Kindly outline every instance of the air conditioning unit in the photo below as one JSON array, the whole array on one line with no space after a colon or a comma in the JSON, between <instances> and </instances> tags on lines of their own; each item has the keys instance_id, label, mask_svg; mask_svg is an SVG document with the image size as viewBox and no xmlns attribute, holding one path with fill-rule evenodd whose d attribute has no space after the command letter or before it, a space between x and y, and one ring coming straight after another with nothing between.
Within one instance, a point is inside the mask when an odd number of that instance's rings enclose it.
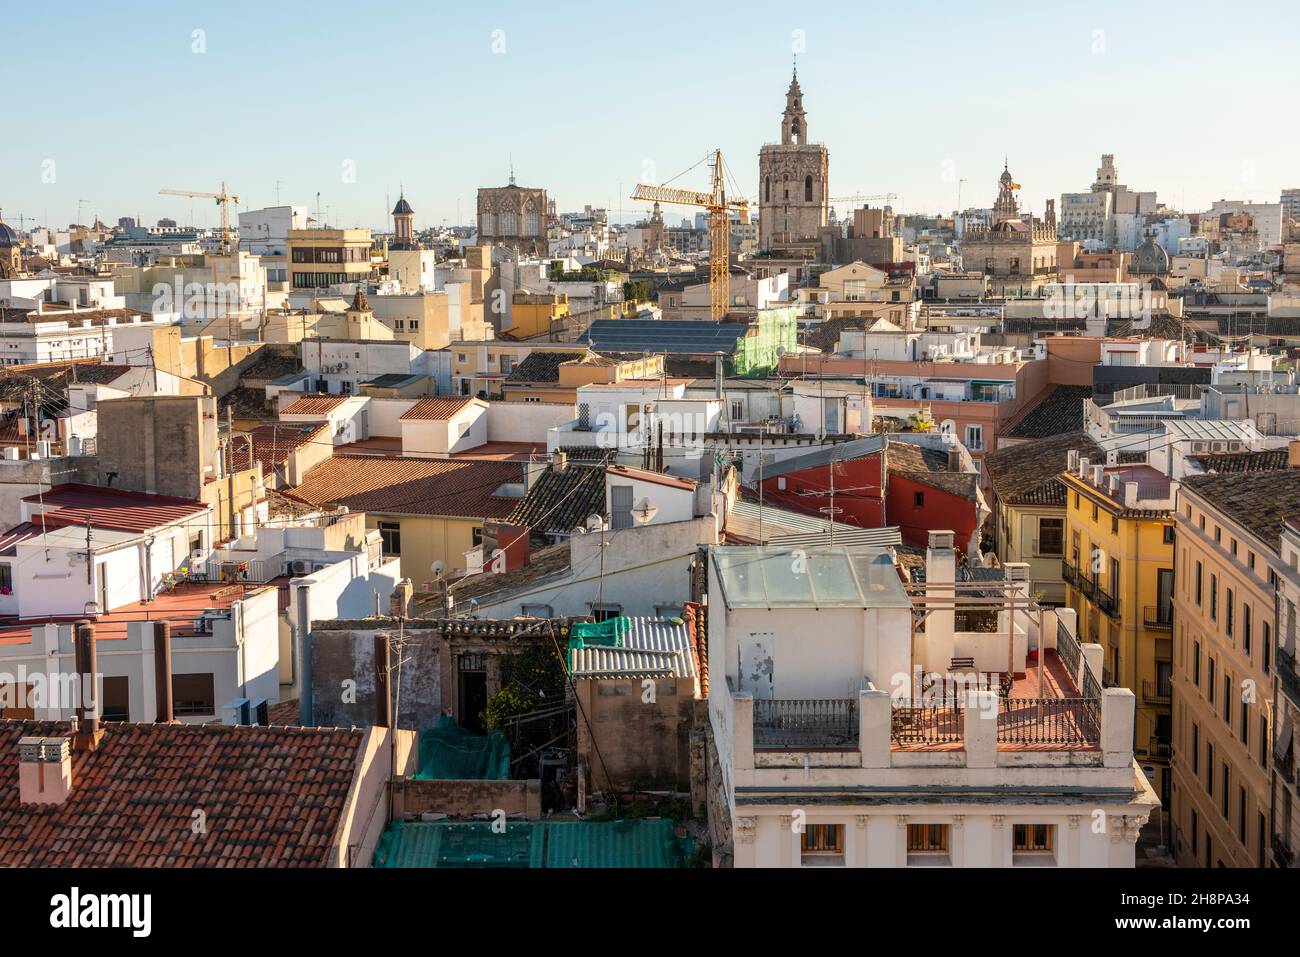
<instances>
[{"instance_id":1,"label":"air conditioning unit","mask_svg":"<svg viewBox=\"0 0 1300 957\"><path fill-rule=\"evenodd\" d=\"M312 563L306 560L291 560L285 564L286 569L286 573L295 576L300 576L308 574L312 571Z\"/></svg>"}]
</instances>

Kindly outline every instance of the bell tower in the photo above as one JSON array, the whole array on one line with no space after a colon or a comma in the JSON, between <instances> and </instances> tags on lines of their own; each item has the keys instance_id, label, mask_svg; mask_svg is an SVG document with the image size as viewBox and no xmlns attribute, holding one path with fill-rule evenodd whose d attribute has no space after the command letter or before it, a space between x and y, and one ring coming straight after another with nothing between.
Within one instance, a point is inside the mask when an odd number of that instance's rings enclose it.
<instances>
[{"instance_id":1,"label":"bell tower","mask_svg":"<svg viewBox=\"0 0 1300 957\"><path fill-rule=\"evenodd\" d=\"M796 66L786 95L787 103L783 116L781 141L783 145L803 145L807 143L807 134L806 115L802 103L802 94L798 81Z\"/></svg>"}]
</instances>

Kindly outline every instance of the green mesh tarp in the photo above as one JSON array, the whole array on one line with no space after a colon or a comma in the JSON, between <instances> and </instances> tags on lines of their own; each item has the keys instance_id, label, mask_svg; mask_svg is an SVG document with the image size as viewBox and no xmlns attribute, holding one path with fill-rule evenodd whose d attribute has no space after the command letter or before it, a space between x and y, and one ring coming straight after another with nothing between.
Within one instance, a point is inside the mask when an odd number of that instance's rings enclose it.
<instances>
[{"instance_id":1,"label":"green mesh tarp","mask_svg":"<svg viewBox=\"0 0 1300 957\"><path fill-rule=\"evenodd\" d=\"M399 822L391 824L381 837L376 849L373 866L377 868L538 868L543 866L544 824L531 822L507 823L503 831L494 831L491 823Z\"/></svg>"},{"instance_id":2,"label":"green mesh tarp","mask_svg":"<svg viewBox=\"0 0 1300 957\"><path fill-rule=\"evenodd\" d=\"M684 867L690 851L690 840L677 837L673 821L665 819L591 822L512 822L494 831L492 823L439 821L431 822L393 822L381 837L372 864L377 868L677 868Z\"/></svg>"},{"instance_id":3,"label":"green mesh tarp","mask_svg":"<svg viewBox=\"0 0 1300 957\"><path fill-rule=\"evenodd\" d=\"M419 772L412 777L419 780L505 780L509 778L510 754L509 742L500 731L494 731L488 735L479 735L462 727L450 716L443 715L436 726L421 735L419 749Z\"/></svg>"},{"instance_id":4,"label":"green mesh tarp","mask_svg":"<svg viewBox=\"0 0 1300 957\"><path fill-rule=\"evenodd\" d=\"M603 622L578 622L571 625L569 632L568 653L565 661L572 661L572 650L595 646L608 647L622 647L623 637L630 629L630 621L625 617L616 617Z\"/></svg>"}]
</instances>

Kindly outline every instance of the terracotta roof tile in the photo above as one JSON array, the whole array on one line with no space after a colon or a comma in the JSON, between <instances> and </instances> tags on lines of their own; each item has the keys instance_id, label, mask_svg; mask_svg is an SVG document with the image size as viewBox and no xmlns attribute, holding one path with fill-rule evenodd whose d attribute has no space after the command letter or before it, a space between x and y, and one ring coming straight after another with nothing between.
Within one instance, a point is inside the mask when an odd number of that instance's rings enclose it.
<instances>
[{"instance_id":1,"label":"terracotta roof tile","mask_svg":"<svg viewBox=\"0 0 1300 957\"><path fill-rule=\"evenodd\" d=\"M358 511L418 515L441 515L472 518L507 518L521 499L494 494L501 485L523 482L522 464L509 462L378 456L347 456L332 458L313 466L292 493L296 497L318 505L337 503Z\"/></svg>"},{"instance_id":2,"label":"terracotta roof tile","mask_svg":"<svg viewBox=\"0 0 1300 957\"><path fill-rule=\"evenodd\" d=\"M180 520L207 511L208 506L201 502L182 498L97 486L70 483L55 486L41 494L28 496L22 501L42 505L46 510L34 519L50 528L90 523L92 527L125 531L143 531Z\"/></svg>"},{"instance_id":3,"label":"terracotta roof tile","mask_svg":"<svg viewBox=\"0 0 1300 957\"><path fill-rule=\"evenodd\" d=\"M400 416L401 421L420 420L445 420L450 418L471 402L476 401L471 397L443 397L423 397Z\"/></svg>"},{"instance_id":4,"label":"terracotta roof tile","mask_svg":"<svg viewBox=\"0 0 1300 957\"><path fill-rule=\"evenodd\" d=\"M68 723L0 719L0 867L217 867L327 867L333 842L352 781L364 732L358 730L167 724L105 723L103 737L96 751L72 751L72 789L64 805L20 805L18 782L18 740L26 736L68 736ZM194 811L203 811L206 834L194 834Z\"/></svg>"},{"instance_id":5,"label":"terracotta roof tile","mask_svg":"<svg viewBox=\"0 0 1300 957\"><path fill-rule=\"evenodd\" d=\"M1066 505L1066 488L1057 477L1065 471L1069 450L1076 450L1094 462L1104 461L1104 454L1098 445L1082 431L1002 447L985 455L985 465L992 486L1000 501L1010 504L1060 506Z\"/></svg>"},{"instance_id":6,"label":"terracotta roof tile","mask_svg":"<svg viewBox=\"0 0 1300 957\"><path fill-rule=\"evenodd\" d=\"M351 396L316 394L305 394L280 410L280 415L310 415L317 416L326 415L348 400Z\"/></svg>"}]
</instances>

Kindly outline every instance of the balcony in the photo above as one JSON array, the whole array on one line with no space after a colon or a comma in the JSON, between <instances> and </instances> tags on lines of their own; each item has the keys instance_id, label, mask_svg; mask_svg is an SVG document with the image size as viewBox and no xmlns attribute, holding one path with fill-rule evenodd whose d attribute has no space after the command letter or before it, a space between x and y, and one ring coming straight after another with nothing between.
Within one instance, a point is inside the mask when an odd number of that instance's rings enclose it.
<instances>
[{"instance_id":1,"label":"balcony","mask_svg":"<svg viewBox=\"0 0 1300 957\"><path fill-rule=\"evenodd\" d=\"M1284 836L1274 833L1272 837L1272 849L1276 864L1279 868L1291 868L1295 863L1295 855L1287 840Z\"/></svg>"},{"instance_id":2,"label":"balcony","mask_svg":"<svg viewBox=\"0 0 1300 957\"><path fill-rule=\"evenodd\" d=\"M1096 606L1105 614L1117 620L1120 618L1119 604L1113 595L1098 584L1095 584L1090 597Z\"/></svg>"},{"instance_id":3,"label":"balcony","mask_svg":"<svg viewBox=\"0 0 1300 957\"><path fill-rule=\"evenodd\" d=\"M754 704L754 744L755 748L790 749L817 749L856 748L859 734L859 719L856 699L755 699Z\"/></svg>"},{"instance_id":4,"label":"balcony","mask_svg":"<svg viewBox=\"0 0 1300 957\"><path fill-rule=\"evenodd\" d=\"M1172 607L1162 609L1151 606L1144 606L1144 625L1148 630L1159 631L1172 631Z\"/></svg>"},{"instance_id":5,"label":"balcony","mask_svg":"<svg viewBox=\"0 0 1300 957\"><path fill-rule=\"evenodd\" d=\"M1067 561L1062 561L1062 576L1065 582L1076 588L1080 588L1080 577L1077 568Z\"/></svg>"},{"instance_id":6,"label":"balcony","mask_svg":"<svg viewBox=\"0 0 1300 957\"><path fill-rule=\"evenodd\" d=\"M1283 648L1278 648L1276 669L1283 693L1300 707L1300 672L1297 672L1295 654Z\"/></svg>"},{"instance_id":7,"label":"balcony","mask_svg":"<svg viewBox=\"0 0 1300 957\"><path fill-rule=\"evenodd\" d=\"M1162 687L1160 682L1144 680L1142 684L1142 692L1143 700L1149 704L1156 704L1167 705L1171 703L1171 689L1167 686Z\"/></svg>"}]
</instances>

